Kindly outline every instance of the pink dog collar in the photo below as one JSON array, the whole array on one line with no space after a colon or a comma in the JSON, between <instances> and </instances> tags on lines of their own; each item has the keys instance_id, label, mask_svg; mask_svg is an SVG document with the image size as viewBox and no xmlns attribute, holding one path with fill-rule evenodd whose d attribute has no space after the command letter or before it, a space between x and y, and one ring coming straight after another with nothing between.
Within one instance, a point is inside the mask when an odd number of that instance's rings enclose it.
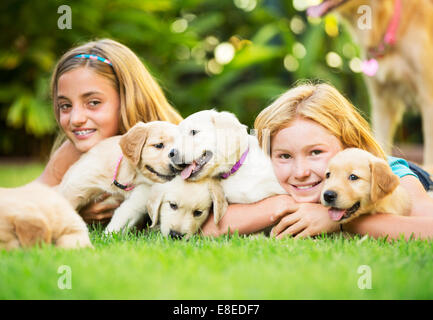
<instances>
[{"instance_id":1,"label":"pink dog collar","mask_svg":"<svg viewBox=\"0 0 433 320\"><path fill-rule=\"evenodd\" d=\"M134 189L135 186L130 184L124 185L120 183L116 180L117 178L119 167L121 162L123 158L123 155L121 155L116 166L115 172L114 174L112 183L117 187L125 191L129 191L133 189Z\"/></svg>"},{"instance_id":2,"label":"pink dog collar","mask_svg":"<svg viewBox=\"0 0 433 320\"><path fill-rule=\"evenodd\" d=\"M249 151L249 148L247 148L247 149L242 155L239 161L236 162L236 163L229 172L228 172L221 174L221 178L223 179L227 179L230 175L235 173L241 167L244 162Z\"/></svg>"},{"instance_id":3,"label":"pink dog collar","mask_svg":"<svg viewBox=\"0 0 433 320\"><path fill-rule=\"evenodd\" d=\"M363 73L369 76L373 76L377 73L379 66L378 59L384 56L388 48L396 43L396 35L397 33L401 15L401 0L394 0L394 12L385 34L383 39L377 48L371 49L369 50L368 54L371 58L362 62L362 69Z\"/></svg>"}]
</instances>

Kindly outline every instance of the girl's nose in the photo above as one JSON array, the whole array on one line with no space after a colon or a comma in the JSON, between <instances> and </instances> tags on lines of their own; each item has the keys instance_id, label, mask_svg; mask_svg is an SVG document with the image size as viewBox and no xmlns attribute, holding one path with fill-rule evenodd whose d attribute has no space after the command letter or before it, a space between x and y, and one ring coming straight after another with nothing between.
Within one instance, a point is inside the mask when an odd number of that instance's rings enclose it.
<instances>
[{"instance_id":1,"label":"girl's nose","mask_svg":"<svg viewBox=\"0 0 433 320\"><path fill-rule=\"evenodd\" d=\"M295 178L300 179L308 177L310 174L310 169L308 164L306 160L304 159L297 159L295 162L293 170L294 170L293 173Z\"/></svg>"},{"instance_id":2,"label":"girl's nose","mask_svg":"<svg viewBox=\"0 0 433 320\"><path fill-rule=\"evenodd\" d=\"M79 127L84 124L87 120L86 114L84 109L80 106L73 106L70 117L71 124L76 127Z\"/></svg>"}]
</instances>

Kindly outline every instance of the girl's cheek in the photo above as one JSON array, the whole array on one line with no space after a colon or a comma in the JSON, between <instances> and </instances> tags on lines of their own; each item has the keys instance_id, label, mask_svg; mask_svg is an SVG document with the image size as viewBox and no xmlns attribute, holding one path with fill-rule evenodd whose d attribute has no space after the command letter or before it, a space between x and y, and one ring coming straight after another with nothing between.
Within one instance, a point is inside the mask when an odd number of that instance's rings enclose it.
<instances>
[{"instance_id":1,"label":"girl's cheek","mask_svg":"<svg viewBox=\"0 0 433 320\"><path fill-rule=\"evenodd\" d=\"M59 120L60 125L64 131L66 130L68 122L68 118L67 114L62 114L60 111Z\"/></svg>"},{"instance_id":2,"label":"girl's cheek","mask_svg":"<svg viewBox=\"0 0 433 320\"><path fill-rule=\"evenodd\" d=\"M284 164L277 162L279 161L274 161L273 163L273 167L275 175L276 175L277 179L280 183L284 183L288 180L290 173L290 169L288 164Z\"/></svg>"},{"instance_id":3,"label":"girl's cheek","mask_svg":"<svg viewBox=\"0 0 433 320\"><path fill-rule=\"evenodd\" d=\"M310 163L310 167L311 169L315 174L323 179L325 178L326 168L327 170L328 163L330 159L326 158L323 158L318 161L314 161Z\"/></svg>"}]
</instances>

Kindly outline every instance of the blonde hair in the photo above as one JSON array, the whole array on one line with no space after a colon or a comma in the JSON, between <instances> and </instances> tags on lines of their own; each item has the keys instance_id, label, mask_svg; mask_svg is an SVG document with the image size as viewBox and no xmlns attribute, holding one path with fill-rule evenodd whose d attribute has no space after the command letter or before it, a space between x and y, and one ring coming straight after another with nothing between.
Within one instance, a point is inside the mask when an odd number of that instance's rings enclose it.
<instances>
[{"instance_id":1,"label":"blonde hair","mask_svg":"<svg viewBox=\"0 0 433 320\"><path fill-rule=\"evenodd\" d=\"M119 94L120 102L120 113L119 134L123 134L139 121L148 122L157 120L168 121L177 124L183 119L180 115L169 103L160 87L137 56L127 47L118 42L108 39L103 39L90 42L74 48L65 53L60 59L57 64L52 75L51 82L51 95L53 102L53 107L56 120L59 124L59 109L57 99L58 81L61 75L76 68L83 67L90 68L98 74L110 80ZM109 60L112 65L97 60L75 57L81 54L92 54ZM57 140L64 140L64 135ZM59 141L55 144L60 145Z\"/></svg>"},{"instance_id":2,"label":"blonde hair","mask_svg":"<svg viewBox=\"0 0 433 320\"><path fill-rule=\"evenodd\" d=\"M362 116L360 112L335 88L329 84L323 83L316 84L306 83L298 86L289 90L282 95L269 106L260 112L255 121L254 125L260 145L265 150L270 151L270 141L280 130L290 125L292 121L298 118L311 119L326 128L329 132L340 140L344 148L356 147L368 151L381 158L386 159L386 156L383 150L373 137L369 124Z\"/></svg>"}]
</instances>

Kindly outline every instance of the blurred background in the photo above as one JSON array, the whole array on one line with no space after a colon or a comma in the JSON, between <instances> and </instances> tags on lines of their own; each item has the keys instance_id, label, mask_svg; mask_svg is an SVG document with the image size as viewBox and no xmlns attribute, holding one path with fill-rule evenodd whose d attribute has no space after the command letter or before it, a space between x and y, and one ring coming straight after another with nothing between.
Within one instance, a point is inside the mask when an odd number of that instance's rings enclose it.
<instances>
[{"instance_id":1,"label":"blurred background","mask_svg":"<svg viewBox=\"0 0 433 320\"><path fill-rule=\"evenodd\" d=\"M56 62L64 52L72 47L97 38L112 38L131 48L141 59L161 85L169 100L184 117L199 110L213 108L234 112L243 123L251 127L257 114L280 94L304 79L329 81L369 118L369 98L360 69L361 62L359 48L353 43L347 30L333 14L321 19L306 18L305 8L321 1L315 0L127 0L61 1L1 0L0 6L0 162L18 163L29 161L46 163L57 129L49 94L50 76ZM422 142L420 116L411 110L406 114L395 138L406 158L421 162L422 155L419 146ZM62 15L57 9L62 5L68 5L72 12L71 29L60 29L57 22Z\"/></svg>"}]
</instances>

